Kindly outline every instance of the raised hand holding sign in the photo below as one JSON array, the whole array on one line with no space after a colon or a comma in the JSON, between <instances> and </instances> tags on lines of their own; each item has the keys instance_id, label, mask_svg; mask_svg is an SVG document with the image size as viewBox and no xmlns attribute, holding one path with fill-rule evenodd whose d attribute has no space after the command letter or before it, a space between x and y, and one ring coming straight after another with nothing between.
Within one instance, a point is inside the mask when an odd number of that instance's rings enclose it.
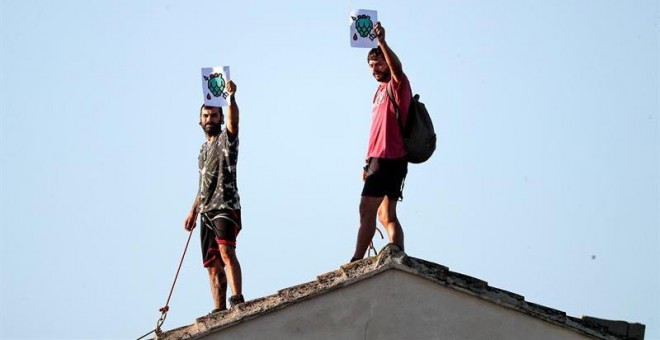
<instances>
[{"instance_id":1,"label":"raised hand holding sign","mask_svg":"<svg viewBox=\"0 0 660 340\"><path fill-rule=\"evenodd\" d=\"M220 67L212 67L202 68L202 84L204 99L205 106L218 107L228 106L227 98L229 94L227 90L226 86L230 79L229 66L224 66Z\"/></svg>"},{"instance_id":2,"label":"raised hand holding sign","mask_svg":"<svg viewBox=\"0 0 660 340\"><path fill-rule=\"evenodd\" d=\"M351 47L366 48L373 48L378 46L378 41L377 36L374 31L374 28L377 21L377 12L373 10L355 9L350 12L350 39Z\"/></svg>"}]
</instances>

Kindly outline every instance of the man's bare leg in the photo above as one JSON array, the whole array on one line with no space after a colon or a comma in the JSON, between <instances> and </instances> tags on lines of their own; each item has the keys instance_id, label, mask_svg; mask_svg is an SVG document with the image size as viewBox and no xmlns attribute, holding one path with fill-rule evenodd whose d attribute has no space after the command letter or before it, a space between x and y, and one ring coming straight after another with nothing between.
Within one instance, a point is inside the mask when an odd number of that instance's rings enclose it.
<instances>
[{"instance_id":1,"label":"man's bare leg","mask_svg":"<svg viewBox=\"0 0 660 340\"><path fill-rule=\"evenodd\" d=\"M383 225L388 234L390 243L397 245L404 252L404 233L396 213L397 199L391 199L386 196L383 200L378 209L378 215L380 223Z\"/></svg>"},{"instance_id":2,"label":"man's bare leg","mask_svg":"<svg viewBox=\"0 0 660 340\"><path fill-rule=\"evenodd\" d=\"M225 264L225 270L227 277L228 283L234 297L240 297L242 303L242 277L241 268L236 255L235 248L230 246L224 245L220 245L220 250L222 258Z\"/></svg>"},{"instance_id":3,"label":"man's bare leg","mask_svg":"<svg viewBox=\"0 0 660 340\"><path fill-rule=\"evenodd\" d=\"M362 259L363 258L374 235L376 227L376 215L378 208L384 197L376 197L362 196L361 199L359 208L360 216L360 226L358 233L355 251L352 260Z\"/></svg>"},{"instance_id":4,"label":"man's bare leg","mask_svg":"<svg viewBox=\"0 0 660 340\"><path fill-rule=\"evenodd\" d=\"M214 305L214 311L226 310L226 297L227 281L224 270L219 260L215 260L208 269L211 291L213 299Z\"/></svg>"}]
</instances>

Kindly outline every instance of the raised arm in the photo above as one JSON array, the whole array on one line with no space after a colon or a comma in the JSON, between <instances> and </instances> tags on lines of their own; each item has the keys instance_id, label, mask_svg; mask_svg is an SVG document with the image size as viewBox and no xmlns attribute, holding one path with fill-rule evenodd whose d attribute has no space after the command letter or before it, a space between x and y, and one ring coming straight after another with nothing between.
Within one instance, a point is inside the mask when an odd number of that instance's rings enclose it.
<instances>
[{"instance_id":1,"label":"raised arm","mask_svg":"<svg viewBox=\"0 0 660 340\"><path fill-rule=\"evenodd\" d=\"M238 137L239 129L239 109L236 103L235 93L236 91L236 85L231 79L227 84L227 91L229 94L229 104L227 116L227 124L226 128L230 135L235 138Z\"/></svg>"},{"instance_id":2,"label":"raised arm","mask_svg":"<svg viewBox=\"0 0 660 340\"><path fill-rule=\"evenodd\" d=\"M395 53L391 49L388 45L385 38L385 30L382 26L380 22L377 22L374 28L374 32L377 36L379 45L383 53L385 60L389 67L394 85L398 85L399 81L403 74L402 65L399 59Z\"/></svg>"}]
</instances>

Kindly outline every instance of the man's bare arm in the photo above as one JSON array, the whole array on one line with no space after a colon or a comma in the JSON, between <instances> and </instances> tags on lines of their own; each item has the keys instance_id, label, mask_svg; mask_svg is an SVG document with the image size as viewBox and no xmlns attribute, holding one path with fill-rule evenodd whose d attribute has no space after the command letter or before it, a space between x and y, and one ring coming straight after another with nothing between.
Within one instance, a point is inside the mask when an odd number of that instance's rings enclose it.
<instances>
[{"instance_id":1,"label":"man's bare arm","mask_svg":"<svg viewBox=\"0 0 660 340\"><path fill-rule=\"evenodd\" d=\"M374 28L374 31L377 36L379 45L380 46L387 64L391 72L392 79L395 85L397 85L403 74L402 65L399 59L395 53L391 49L388 45L385 38L385 29L381 26L380 22L377 22Z\"/></svg>"},{"instance_id":2,"label":"man's bare arm","mask_svg":"<svg viewBox=\"0 0 660 340\"><path fill-rule=\"evenodd\" d=\"M198 212L199 196L198 194L195 198L193 205L190 212L189 213L184 222L184 228L189 231L190 231L195 228Z\"/></svg>"},{"instance_id":3,"label":"man's bare arm","mask_svg":"<svg viewBox=\"0 0 660 340\"><path fill-rule=\"evenodd\" d=\"M229 94L229 104L227 118L227 130L234 138L238 137L239 129L239 109L236 102L235 95L236 90L236 86L234 82L230 80L227 84L227 91Z\"/></svg>"}]
</instances>

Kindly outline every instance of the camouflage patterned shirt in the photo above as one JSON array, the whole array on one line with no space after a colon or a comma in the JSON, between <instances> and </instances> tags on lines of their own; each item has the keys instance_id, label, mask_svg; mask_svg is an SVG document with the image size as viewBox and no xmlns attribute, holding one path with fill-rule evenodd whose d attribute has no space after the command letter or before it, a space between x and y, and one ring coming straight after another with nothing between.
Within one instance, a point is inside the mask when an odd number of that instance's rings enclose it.
<instances>
[{"instance_id":1,"label":"camouflage patterned shirt","mask_svg":"<svg viewBox=\"0 0 660 340\"><path fill-rule=\"evenodd\" d=\"M237 137L234 141L230 142L226 130L223 130L216 140L212 142L208 141L202 144L198 160L200 176L199 177L199 212L202 213L213 210L226 209L231 209L235 210L240 209L240 200L238 192L236 168L238 156L238 148L239 142Z\"/></svg>"}]
</instances>

